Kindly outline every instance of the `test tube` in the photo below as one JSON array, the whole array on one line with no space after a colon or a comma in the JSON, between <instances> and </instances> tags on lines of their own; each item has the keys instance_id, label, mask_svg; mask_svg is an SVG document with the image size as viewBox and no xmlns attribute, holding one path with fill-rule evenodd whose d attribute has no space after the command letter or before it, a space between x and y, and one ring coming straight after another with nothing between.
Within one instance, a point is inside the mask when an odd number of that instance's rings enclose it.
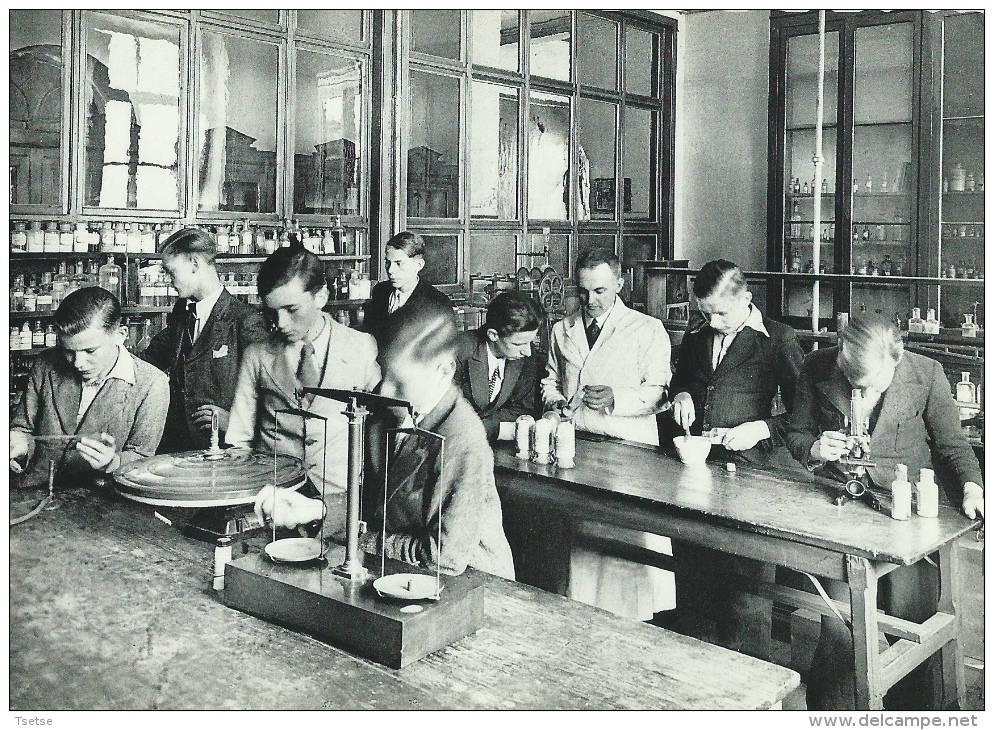
<instances>
[{"instance_id":1,"label":"test tube","mask_svg":"<svg viewBox=\"0 0 994 730\"><path fill-rule=\"evenodd\" d=\"M543 418L537 421L534 426L534 444L535 462L539 464L546 464L550 463L550 455L552 447L552 438L554 431L554 425L552 420Z\"/></svg>"},{"instance_id":2,"label":"test tube","mask_svg":"<svg viewBox=\"0 0 994 730\"><path fill-rule=\"evenodd\" d=\"M535 419L529 415L522 415L517 418L515 424L515 439L518 459L526 460L530 458L532 429L535 423Z\"/></svg>"},{"instance_id":3,"label":"test tube","mask_svg":"<svg viewBox=\"0 0 994 730\"><path fill-rule=\"evenodd\" d=\"M555 454L559 467L564 468L573 468L575 465L575 428L572 422L568 421L561 421L557 427L555 433Z\"/></svg>"}]
</instances>

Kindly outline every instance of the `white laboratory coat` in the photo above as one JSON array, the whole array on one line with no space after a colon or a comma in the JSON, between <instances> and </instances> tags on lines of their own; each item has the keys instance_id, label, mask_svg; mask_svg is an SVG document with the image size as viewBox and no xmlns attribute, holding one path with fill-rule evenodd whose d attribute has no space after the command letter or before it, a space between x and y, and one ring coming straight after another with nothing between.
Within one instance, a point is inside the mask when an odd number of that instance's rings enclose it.
<instances>
[{"instance_id":1,"label":"white laboratory coat","mask_svg":"<svg viewBox=\"0 0 994 730\"><path fill-rule=\"evenodd\" d=\"M670 343L665 329L659 320L630 309L617 299L592 350L588 347L582 314L580 310L555 325L552 332L547 376L542 381L542 400L549 406L562 398L572 399L575 426L580 430L658 446L658 434L655 416L665 404L665 389L671 378ZM649 620L654 613L675 608L675 586L672 572L615 556L585 543L584 537L594 537L601 546L605 540L646 548L663 554L672 554L670 538L594 522L582 522L571 555L569 597L633 619ZM580 392L585 385L606 385L612 388L616 402L610 412L592 410L583 406Z\"/></svg>"}]
</instances>

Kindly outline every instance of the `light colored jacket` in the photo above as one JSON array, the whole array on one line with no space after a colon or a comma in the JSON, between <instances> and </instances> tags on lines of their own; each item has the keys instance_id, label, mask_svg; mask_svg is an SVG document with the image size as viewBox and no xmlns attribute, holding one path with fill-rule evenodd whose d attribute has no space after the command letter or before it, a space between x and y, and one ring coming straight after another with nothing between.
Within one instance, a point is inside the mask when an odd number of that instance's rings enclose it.
<instances>
[{"instance_id":1,"label":"light colored jacket","mask_svg":"<svg viewBox=\"0 0 994 730\"><path fill-rule=\"evenodd\" d=\"M244 354L225 440L233 446L249 447L271 454L278 439L278 452L303 459L312 483L320 490L325 457L327 473L326 492L344 492L347 482L348 446L348 419L343 413L346 403L318 396L303 408L327 419L327 436L324 440L324 422L319 418L306 418L306 456L304 452L305 420L297 416L279 414L279 432L276 428L276 410L298 408L296 393L299 386L296 375L287 362L285 342L273 333L265 341L251 345ZM330 333L328 342L327 363L320 388L373 390L380 381L380 370L376 362L377 348L372 337L339 324L329 317ZM318 360L324 360L325 353L316 353Z\"/></svg>"},{"instance_id":2,"label":"light colored jacket","mask_svg":"<svg viewBox=\"0 0 994 730\"><path fill-rule=\"evenodd\" d=\"M655 416L663 407L671 375L669 338L660 320L627 308L619 297L615 303L592 350L588 346L581 309L555 324L552 330L547 375L542 381L542 400L549 407L564 398L573 401L574 423L581 430L658 446L658 433ZM582 388L588 385L604 385L612 387L615 403L610 412L592 410L582 405Z\"/></svg>"}]
</instances>

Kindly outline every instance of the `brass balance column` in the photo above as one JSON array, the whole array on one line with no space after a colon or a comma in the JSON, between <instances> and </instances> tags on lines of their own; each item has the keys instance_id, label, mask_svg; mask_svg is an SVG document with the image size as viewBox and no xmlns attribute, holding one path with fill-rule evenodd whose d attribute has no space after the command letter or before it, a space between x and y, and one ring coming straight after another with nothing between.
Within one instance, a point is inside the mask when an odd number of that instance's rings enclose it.
<instances>
[{"instance_id":1,"label":"brass balance column","mask_svg":"<svg viewBox=\"0 0 994 730\"><path fill-rule=\"evenodd\" d=\"M349 449L348 472L346 528L346 552L344 562L332 570L335 575L354 581L365 581L369 574L362 564L362 557L358 544L359 538L360 504L364 455L364 423L369 411L354 398L350 398L344 414L349 417Z\"/></svg>"}]
</instances>

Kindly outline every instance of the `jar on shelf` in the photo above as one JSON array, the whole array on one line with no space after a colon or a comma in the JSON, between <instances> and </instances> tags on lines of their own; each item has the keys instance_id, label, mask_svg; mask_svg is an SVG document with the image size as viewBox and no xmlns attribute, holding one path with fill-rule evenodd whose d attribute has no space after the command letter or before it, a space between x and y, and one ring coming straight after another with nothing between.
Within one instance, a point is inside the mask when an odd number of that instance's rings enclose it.
<instances>
[{"instance_id":1,"label":"jar on shelf","mask_svg":"<svg viewBox=\"0 0 994 730\"><path fill-rule=\"evenodd\" d=\"M60 241L59 237L58 224L54 221L46 224L43 236L43 251L47 253L57 253L59 250Z\"/></svg>"},{"instance_id":2,"label":"jar on shelf","mask_svg":"<svg viewBox=\"0 0 994 730\"><path fill-rule=\"evenodd\" d=\"M43 251L44 247L44 232L41 226L41 221L34 220L30 222L30 227L26 234L26 251L29 253L39 253Z\"/></svg>"},{"instance_id":3,"label":"jar on shelf","mask_svg":"<svg viewBox=\"0 0 994 730\"><path fill-rule=\"evenodd\" d=\"M27 249L27 236L26 223L17 221L14 225L14 229L11 233L11 253L26 253Z\"/></svg>"},{"instance_id":4,"label":"jar on shelf","mask_svg":"<svg viewBox=\"0 0 994 730\"><path fill-rule=\"evenodd\" d=\"M70 253L73 251L74 243L74 237L72 224L68 222L61 222L59 225L59 253Z\"/></svg>"},{"instance_id":5,"label":"jar on shelf","mask_svg":"<svg viewBox=\"0 0 994 730\"><path fill-rule=\"evenodd\" d=\"M966 183L966 171L958 161L954 166L950 176L950 191L955 192L964 192Z\"/></svg>"},{"instance_id":6,"label":"jar on shelf","mask_svg":"<svg viewBox=\"0 0 994 730\"><path fill-rule=\"evenodd\" d=\"M974 177L972 173L967 173L965 180L965 192L975 192L976 186Z\"/></svg>"}]
</instances>

